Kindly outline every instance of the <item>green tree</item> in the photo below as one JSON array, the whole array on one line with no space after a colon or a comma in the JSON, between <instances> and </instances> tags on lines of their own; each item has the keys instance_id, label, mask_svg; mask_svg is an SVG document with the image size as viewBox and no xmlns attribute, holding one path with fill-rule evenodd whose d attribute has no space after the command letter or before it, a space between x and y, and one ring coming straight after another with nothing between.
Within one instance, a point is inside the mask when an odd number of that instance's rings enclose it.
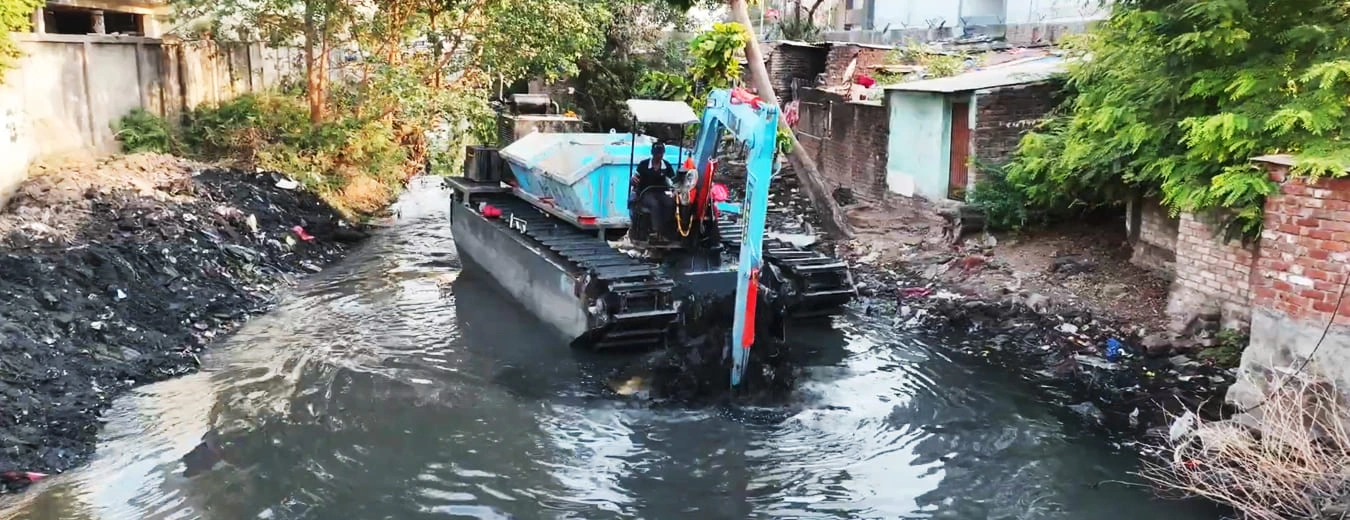
<instances>
[{"instance_id":1,"label":"green tree","mask_svg":"<svg viewBox=\"0 0 1350 520\"><path fill-rule=\"evenodd\" d=\"M10 36L9 32L28 32L31 21L31 17L37 8L45 4L44 0L0 0L0 81L2 81L6 70L14 66L14 60L20 55L20 51Z\"/></svg>"},{"instance_id":2,"label":"green tree","mask_svg":"<svg viewBox=\"0 0 1350 520\"><path fill-rule=\"evenodd\" d=\"M1275 186L1248 159L1265 153L1291 153L1297 157L1296 175L1341 177L1350 163L1350 154L1341 143L1349 122L1345 101L1350 95L1350 3L1315 0L1128 0L1117 2L1111 19L1071 47L1080 60L1070 65L1067 79L1072 99L1049 124L1023 138L1007 179L1023 189L1034 204L1061 206L1119 200L1127 188L1141 188L1157 193L1172 211L1220 212L1227 237L1255 237L1260 233L1264 198Z\"/></svg>"},{"instance_id":3,"label":"green tree","mask_svg":"<svg viewBox=\"0 0 1350 520\"><path fill-rule=\"evenodd\" d=\"M334 50L355 51L361 58L353 65L359 86L355 95L390 100L374 112L386 116L398 111L408 96L422 96L411 104L426 107L442 87L486 93L485 87L494 81L509 82L536 75L550 77L576 72L576 62L596 51L602 40L602 27L609 22L608 12L589 0L377 0L371 4L349 0L176 0L175 6L183 17L234 21L224 27L226 38L266 41L275 45L300 43L306 50L306 89L313 122L325 120ZM392 83L402 85L401 99L388 96L389 90L374 90L375 84L387 87ZM371 112L362 98L352 103L365 112Z\"/></svg>"},{"instance_id":4,"label":"green tree","mask_svg":"<svg viewBox=\"0 0 1350 520\"><path fill-rule=\"evenodd\" d=\"M742 74L739 57L752 35L746 27L737 23L716 23L710 30L700 33L689 44L690 65L688 69L672 72L650 70L642 83L641 90L647 95L659 98L684 101L690 104L696 112L701 112L706 102L705 95L709 90L730 88L739 84Z\"/></svg>"}]
</instances>

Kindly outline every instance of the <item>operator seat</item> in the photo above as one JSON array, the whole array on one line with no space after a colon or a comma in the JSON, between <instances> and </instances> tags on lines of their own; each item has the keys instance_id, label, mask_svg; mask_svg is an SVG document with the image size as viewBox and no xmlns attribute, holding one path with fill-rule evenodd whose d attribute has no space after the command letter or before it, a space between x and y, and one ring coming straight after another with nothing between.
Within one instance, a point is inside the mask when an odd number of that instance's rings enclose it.
<instances>
[{"instance_id":1,"label":"operator seat","mask_svg":"<svg viewBox=\"0 0 1350 520\"><path fill-rule=\"evenodd\" d=\"M651 223L650 212L639 203L642 194L632 187L629 194L628 205L630 222L628 234L630 241L659 245L666 245L674 242L675 225L674 214L664 216L661 220L661 229L651 230ZM652 189L664 189L662 188L648 188Z\"/></svg>"},{"instance_id":2,"label":"operator seat","mask_svg":"<svg viewBox=\"0 0 1350 520\"><path fill-rule=\"evenodd\" d=\"M630 218L630 223L628 233L630 241L635 242L646 242L651 233L650 226L650 217L646 209L639 204L640 194L635 186L631 186L628 198L628 207Z\"/></svg>"}]
</instances>

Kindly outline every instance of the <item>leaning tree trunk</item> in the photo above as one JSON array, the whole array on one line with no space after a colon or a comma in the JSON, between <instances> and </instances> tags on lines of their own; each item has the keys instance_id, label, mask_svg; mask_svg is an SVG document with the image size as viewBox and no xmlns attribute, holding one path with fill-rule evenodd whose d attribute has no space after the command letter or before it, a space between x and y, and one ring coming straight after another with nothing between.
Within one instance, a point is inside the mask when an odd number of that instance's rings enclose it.
<instances>
[{"instance_id":1,"label":"leaning tree trunk","mask_svg":"<svg viewBox=\"0 0 1350 520\"><path fill-rule=\"evenodd\" d=\"M316 53L321 52L315 47L319 37L316 25L315 0L305 1L304 36L304 51L306 63L306 89L311 123L316 125L322 122L324 116L322 75L323 71L320 60Z\"/></svg>"},{"instance_id":2,"label":"leaning tree trunk","mask_svg":"<svg viewBox=\"0 0 1350 520\"><path fill-rule=\"evenodd\" d=\"M789 156L794 172L808 195L813 205L820 215L826 233L834 239L853 238L853 231L845 216L831 195L815 163L802 147L784 119L780 118L779 123L786 131L791 140L792 148ZM754 34L749 16L746 0L729 0L731 10L736 21L746 28L751 34L745 50L747 61L749 62L751 82L757 90L760 97L774 104L778 103L759 45L758 37Z\"/></svg>"}]
</instances>

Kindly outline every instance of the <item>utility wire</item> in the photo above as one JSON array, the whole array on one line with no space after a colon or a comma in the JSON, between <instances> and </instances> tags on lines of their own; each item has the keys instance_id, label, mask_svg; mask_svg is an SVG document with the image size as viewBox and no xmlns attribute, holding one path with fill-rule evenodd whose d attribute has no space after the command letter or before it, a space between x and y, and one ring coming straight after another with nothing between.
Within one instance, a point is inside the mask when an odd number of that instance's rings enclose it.
<instances>
[{"instance_id":1,"label":"utility wire","mask_svg":"<svg viewBox=\"0 0 1350 520\"><path fill-rule=\"evenodd\" d=\"M1323 345L1337 317L1346 292L1347 287L1350 283L1350 273L1347 273L1340 287L1335 305L1314 348L1290 376L1296 376L1302 373ZM1240 412L1246 414L1259 409L1269 402L1270 398L1286 384L1290 379L1285 379L1271 391L1267 393L1259 403Z\"/></svg>"}]
</instances>

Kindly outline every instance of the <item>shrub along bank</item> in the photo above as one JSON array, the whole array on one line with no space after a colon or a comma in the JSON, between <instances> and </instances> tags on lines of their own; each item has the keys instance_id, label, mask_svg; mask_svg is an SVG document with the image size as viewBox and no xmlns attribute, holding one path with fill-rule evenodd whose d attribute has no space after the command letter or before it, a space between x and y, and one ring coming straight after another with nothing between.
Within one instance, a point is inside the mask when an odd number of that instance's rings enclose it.
<instances>
[{"instance_id":1,"label":"shrub along bank","mask_svg":"<svg viewBox=\"0 0 1350 520\"><path fill-rule=\"evenodd\" d=\"M275 91L257 94L247 94L219 104L202 106L188 113L179 126L138 108L117 122L117 134L125 151L172 153L202 160L223 161L239 168L284 172L330 205L350 217L375 213L385 207L398 192L398 187L425 164L425 140L420 131L408 130L391 118L366 117L353 113L315 124L311 122L308 107L300 96Z\"/></svg>"}]
</instances>

